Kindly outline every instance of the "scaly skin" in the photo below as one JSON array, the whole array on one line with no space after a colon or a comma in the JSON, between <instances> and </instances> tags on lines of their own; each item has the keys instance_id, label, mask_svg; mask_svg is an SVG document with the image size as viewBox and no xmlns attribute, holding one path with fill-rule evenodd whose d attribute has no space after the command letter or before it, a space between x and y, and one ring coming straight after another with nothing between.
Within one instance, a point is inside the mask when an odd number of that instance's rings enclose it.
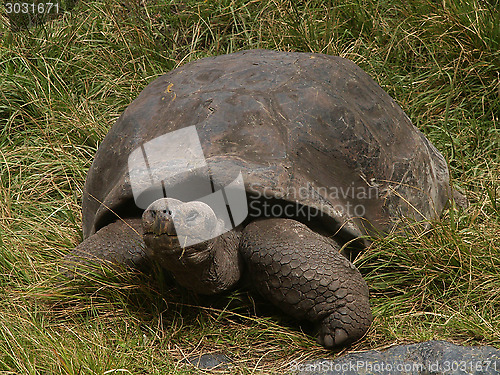
<instances>
[{"instance_id":1,"label":"scaly skin","mask_svg":"<svg viewBox=\"0 0 500 375\"><path fill-rule=\"evenodd\" d=\"M130 268L143 270L148 268L150 262L144 250L145 246L143 239L142 220L138 218L114 222L104 227L81 243L70 253L64 257L62 266L67 276L72 276L85 270L95 270L97 266L104 264L115 266L125 266Z\"/></svg>"},{"instance_id":2,"label":"scaly skin","mask_svg":"<svg viewBox=\"0 0 500 375\"><path fill-rule=\"evenodd\" d=\"M244 228L230 231L205 242L199 243L182 249L179 245L171 215L188 217L194 206L192 202L186 204L169 198L156 201L144 212L142 220L136 219L115 222L103 228L80 244L74 251L65 257L65 268L71 270L72 265L78 266L106 262L142 269L152 259L170 271L180 284L201 294L215 294L231 289L240 278L244 262L247 267L247 276L253 288L287 313L297 318L312 321L320 326L318 341L328 348L346 345L361 338L371 324L372 318L370 309L368 287L358 270L339 252L340 248L334 241L310 229L296 220L275 218L256 220ZM181 225L180 230L205 228L211 224L209 207L200 206L196 218Z\"/></svg>"},{"instance_id":3,"label":"scaly skin","mask_svg":"<svg viewBox=\"0 0 500 375\"><path fill-rule=\"evenodd\" d=\"M249 269L249 275L253 287L273 303L289 314L299 319L306 319L320 324L319 342L327 347L334 347L348 344L361 338L371 324L372 318L369 302L368 287L358 270L344 257L339 252L340 246L335 247L334 242L312 231L302 223L288 219L263 219L251 223L244 229L241 253Z\"/></svg>"},{"instance_id":4,"label":"scaly skin","mask_svg":"<svg viewBox=\"0 0 500 375\"><path fill-rule=\"evenodd\" d=\"M253 288L287 313L299 319L307 319L320 325L319 342L327 347L346 345L362 337L372 322L368 288L360 273L340 252L340 246L334 241L310 229L306 225L291 219L272 218L253 221L242 230L236 229L204 242L181 249L175 236L176 230L173 223L173 215L181 222L178 229L186 233L196 232L196 228L208 228L215 218L209 206L197 205L198 215L191 224L183 221L193 209L194 202L184 203L168 198L153 202L143 214L144 237L150 256L171 272L180 284L199 293L214 294L231 289L240 278L242 269L241 260L247 265L247 276Z\"/></svg>"}]
</instances>

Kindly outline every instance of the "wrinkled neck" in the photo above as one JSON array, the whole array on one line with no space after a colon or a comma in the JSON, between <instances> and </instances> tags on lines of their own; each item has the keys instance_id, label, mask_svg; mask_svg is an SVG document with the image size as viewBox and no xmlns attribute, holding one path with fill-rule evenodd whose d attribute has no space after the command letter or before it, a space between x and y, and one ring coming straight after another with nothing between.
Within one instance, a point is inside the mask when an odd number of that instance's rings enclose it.
<instances>
[{"instance_id":1,"label":"wrinkled neck","mask_svg":"<svg viewBox=\"0 0 500 375\"><path fill-rule=\"evenodd\" d=\"M156 245L152 245L151 251L155 260L164 268L171 272L178 283L187 288L201 294L216 294L230 289L237 283L241 276L242 264L239 253L240 230L232 230L213 239L174 251L161 247L161 242Z\"/></svg>"}]
</instances>

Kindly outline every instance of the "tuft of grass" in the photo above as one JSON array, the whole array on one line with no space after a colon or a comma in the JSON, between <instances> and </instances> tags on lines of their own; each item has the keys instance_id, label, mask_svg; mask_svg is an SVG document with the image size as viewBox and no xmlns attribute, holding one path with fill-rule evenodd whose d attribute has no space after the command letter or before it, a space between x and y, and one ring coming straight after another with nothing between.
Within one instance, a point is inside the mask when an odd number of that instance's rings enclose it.
<instances>
[{"instance_id":1,"label":"tuft of grass","mask_svg":"<svg viewBox=\"0 0 500 375\"><path fill-rule=\"evenodd\" d=\"M500 346L499 298L500 170L500 34L499 2L495 0L395 1L348 0L344 1L225 0L217 2L192 0L102 1L78 2L74 9L35 27L13 33L4 14L0 19L0 240L0 372L20 374L197 373L182 361L193 355L223 352L235 360L229 373L286 373L292 360L337 356L315 344L310 327L301 326L242 290L214 298L202 298L173 287L166 276L157 271L155 277L110 271L65 284L56 278L59 259L81 240L80 202L86 173L99 143L120 114L148 83L167 71L198 58L252 48L320 52L349 58L366 70L392 96L448 160L454 185L468 195L471 205L464 210L451 206L429 230L416 226L410 238L393 234L375 241L356 263L369 283L375 320L367 336L348 350L377 349L396 343L443 339L459 343Z\"/></svg>"}]
</instances>

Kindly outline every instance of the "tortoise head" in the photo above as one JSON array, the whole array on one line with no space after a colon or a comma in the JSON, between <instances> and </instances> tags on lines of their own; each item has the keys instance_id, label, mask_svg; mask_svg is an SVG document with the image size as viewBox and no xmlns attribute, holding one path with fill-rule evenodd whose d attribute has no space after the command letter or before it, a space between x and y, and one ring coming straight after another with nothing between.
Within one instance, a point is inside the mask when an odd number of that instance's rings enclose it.
<instances>
[{"instance_id":1,"label":"tortoise head","mask_svg":"<svg viewBox=\"0 0 500 375\"><path fill-rule=\"evenodd\" d=\"M183 202L172 198L161 198L149 205L142 215L142 221L144 233L144 240L151 257L162 262L165 257L174 256L180 257L201 256L200 251L204 250L213 238L220 234L222 222L217 217L212 209L205 203L198 201Z\"/></svg>"}]
</instances>

